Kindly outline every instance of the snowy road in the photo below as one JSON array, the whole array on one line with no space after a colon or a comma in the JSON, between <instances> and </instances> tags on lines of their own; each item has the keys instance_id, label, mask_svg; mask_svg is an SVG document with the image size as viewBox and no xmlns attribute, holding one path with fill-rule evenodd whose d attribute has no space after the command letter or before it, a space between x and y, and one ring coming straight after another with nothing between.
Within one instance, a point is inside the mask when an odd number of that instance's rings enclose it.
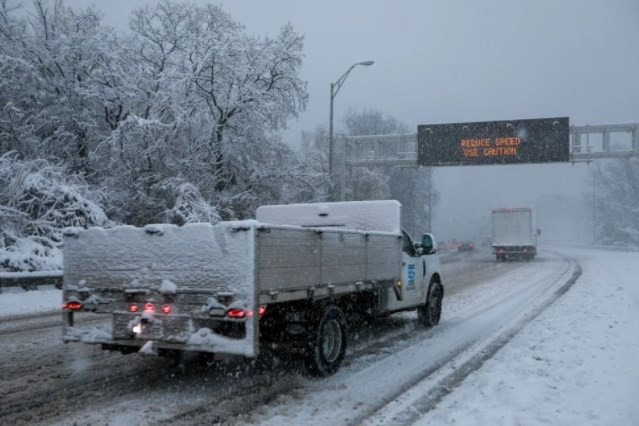
<instances>
[{"instance_id":1,"label":"snowy road","mask_svg":"<svg viewBox=\"0 0 639 426\"><path fill-rule=\"evenodd\" d=\"M504 317L515 317L546 289L561 284L572 271L571 263L553 255L540 258L538 262L497 264L485 253L456 257L445 265L447 290L446 309L440 327L426 331L417 326L414 314L402 314L366 327L359 327L352 333L350 349L343 369L336 376L320 381L313 381L291 371L300 366L293 360L275 360L266 366L235 359L209 364L203 362L188 364L184 371L178 371L165 360L134 355L128 356L101 351L98 347L83 345L65 345L60 342L59 318L46 315L26 320L0 322L0 344L5 349L0 355L1 390L0 423L67 423L71 418L82 424L107 422L155 422L165 420L180 423L220 421L264 422L278 423L282 421L323 423L330 421L342 423L370 416L417 381L434 374L455 356L472 345L487 344L504 329ZM344 408L339 410L323 410L327 403ZM308 408L298 411L300 403Z\"/></svg>"},{"instance_id":2,"label":"snowy road","mask_svg":"<svg viewBox=\"0 0 639 426\"><path fill-rule=\"evenodd\" d=\"M440 326L426 332L416 331L412 338L397 347L387 356L365 359L342 370L336 376L309 386L302 400L283 401L266 413L269 425L290 422L297 424L358 424L368 419L417 384L425 380L433 381L432 389L428 394L433 398L440 394L445 394L446 388L439 383L460 380L477 366L478 355L483 354L489 356L495 351L490 348L498 341L505 339L532 319L531 313L538 307L545 307L553 297L553 293L569 280L576 268L576 263L558 256L548 255L539 258L537 262L525 264L491 281L465 289L449 299ZM393 423L412 420L412 405L407 411L393 416ZM458 368L449 368L450 363L457 364L462 369L461 376ZM263 424L264 418L257 421ZM438 400L432 399L433 404Z\"/></svg>"},{"instance_id":3,"label":"snowy road","mask_svg":"<svg viewBox=\"0 0 639 426\"><path fill-rule=\"evenodd\" d=\"M255 363L240 359L188 363L184 369L176 369L167 360L137 355L124 356L81 344L64 345L61 341L60 314L43 313L31 316L0 317L0 424L208 424L212 423L267 424L480 424L639 425L639 371L635 366L639 355L639 290L639 254L568 248L548 249L533 263L497 263L486 253L454 255L443 264L447 290L442 323L431 331L420 328L412 312L352 328L344 366L335 376L313 381L295 372L301 370L299 361L275 358ZM89 316L86 321L97 322L109 320Z\"/></svg>"}]
</instances>

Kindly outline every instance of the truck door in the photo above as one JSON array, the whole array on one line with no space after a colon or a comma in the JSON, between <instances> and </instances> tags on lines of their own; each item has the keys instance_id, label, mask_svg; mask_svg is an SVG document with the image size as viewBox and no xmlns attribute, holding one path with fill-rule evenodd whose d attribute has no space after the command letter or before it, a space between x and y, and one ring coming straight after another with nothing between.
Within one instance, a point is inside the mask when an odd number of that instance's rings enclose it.
<instances>
[{"instance_id":1,"label":"truck door","mask_svg":"<svg viewBox=\"0 0 639 426\"><path fill-rule=\"evenodd\" d=\"M420 304L423 299L424 283L423 285L424 273L424 266L423 257L419 255L412 240L405 231L402 231L402 276L401 285L389 290L388 301L389 299L389 310L397 310L415 306Z\"/></svg>"},{"instance_id":2,"label":"truck door","mask_svg":"<svg viewBox=\"0 0 639 426\"><path fill-rule=\"evenodd\" d=\"M424 296L423 301L426 301L426 295L432 277L435 273L440 274L440 265L439 256L436 255L437 247L434 236L431 234L424 234L422 237L422 242L421 246L423 250L421 258L423 269L422 271L423 279L422 295Z\"/></svg>"}]
</instances>

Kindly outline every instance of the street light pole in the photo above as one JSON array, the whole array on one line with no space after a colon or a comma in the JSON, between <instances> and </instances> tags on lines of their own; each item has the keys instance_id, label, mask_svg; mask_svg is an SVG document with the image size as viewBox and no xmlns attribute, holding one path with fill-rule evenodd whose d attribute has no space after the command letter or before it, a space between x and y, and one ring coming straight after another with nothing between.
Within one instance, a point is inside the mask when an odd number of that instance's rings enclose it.
<instances>
[{"instance_id":1,"label":"street light pole","mask_svg":"<svg viewBox=\"0 0 639 426\"><path fill-rule=\"evenodd\" d=\"M432 169L429 168L428 181L428 189L429 193L428 194L428 232L432 234L432 190L433 186L432 179Z\"/></svg>"},{"instance_id":2,"label":"street light pole","mask_svg":"<svg viewBox=\"0 0 639 426\"><path fill-rule=\"evenodd\" d=\"M331 83L330 88L330 108L329 131L329 175L333 181L334 177L334 148L333 125L334 98L338 93L347 77L354 68L359 65L366 66L370 66L374 64L374 61L366 61L353 64L335 83ZM337 198L343 199L343 188L340 188L340 194ZM334 194L331 194L331 198L334 198Z\"/></svg>"},{"instance_id":3,"label":"street light pole","mask_svg":"<svg viewBox=\"0 0 639 426\"><path fill-rule=\"evenodd\" d=\"M333 102L335 96L334 91L334 83L330 83L330 108L329 131L329 175L332 180L333 174L333 113L334 109Z\"/></svg>"}]
</instances>

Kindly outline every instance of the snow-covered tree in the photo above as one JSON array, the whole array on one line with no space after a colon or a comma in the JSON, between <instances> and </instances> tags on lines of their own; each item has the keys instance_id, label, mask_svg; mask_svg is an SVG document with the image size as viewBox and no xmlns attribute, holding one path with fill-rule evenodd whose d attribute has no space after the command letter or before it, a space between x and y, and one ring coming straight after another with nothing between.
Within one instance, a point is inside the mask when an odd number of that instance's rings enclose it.
<instances>
[{"instance_id":1,"label":"snow-covered tree","mask_svg":"<svg viewBox=\"0 0 639 426\"><path fill-rule=\"evenodd\" d=\"M354 169L352 179L350 183L352 198L356 200L379 199L389 198L398 200L403 204L402 225L412 235L420 235L428 230L429 218L429 206L434 208L438 198L438 192L430 186L432 175L432 169L420 167L416 169L379 167L371 169L358 168ZM376 110L364 110L360 112L350 108L346 113L344 119L344 124L348 134L352 136L367 135L398 134L406 134L410 132L409 127L394 117Z\"/></svg>"},{"instance_id":2,"label":"snow-covered tree","mask_svg":"<svg viewBox=\"0 0 639 426\"><path fill-rule=\"evenodd\" d=\"M373 135L404 134L410 133L409 127L392 116L384 113L378 110L370 109L365 109L360 112L352 108L348 108L344 116L343 122L347 132L350 136Z\"/></svg>"},{"instance_id":3,"label":"snow-covered tree","mask_svg":"<svg viewBox=\"0 0 639 426\"><path fill-rule=\"evenodd\" d=\"M45 159L21 161L17 152L9 152L0 157L0 269L16 271L27 271L57 269L61 268L61 258L62 228L69 226L107 226L111 224L101 208L101 200L96 198L96 193L89 190L88 186L80 175L68 175L62 167L53 165Z\"/></svg>"},{"instance_id":4,"label":"snow-covered tree","mask_svg":"<svg viewBox=\"0 0 639 426\"><path fill-rule=\"evenodd\" d=\"M204 200L197 187L190 183L181 179L169 179L161 184L171 198L172 207L165 211L166 218L165 222L181 225L194 222L203 222L216 223L220 221L220 217L216 209Z\"/></svg>"},{"instance_id":5,"label":"snow-covered tree","mask_svg":"<svg viewBox=\"0 0 639 426\"><path fill-rule=\"evenodd\" d=\"M595 188L595 221L596 233L598 237L597 243L613 245L632 245L639 248L639 159L635 158L602 161L593 172L593 176Z\"/></svg>"},{"instance_id":6,"label":"snow-covered tree","mask_svg":"<svg viewBox=\"0 0 639 426\"><path fill-rule=\"evenodd\" d=\"M306 84L298 76L302 58L302 37L289 25L284 26L276 38L259 38L247 34L245 29L218 6L163 1L134 12L131 25L137 47L133 54L144 78L139 80L141 105L112 134L99 154L109 169L119 171L110 175L110 187L123 189L122 205L133 199L146 206L146 211L164 211L159 205L149 208L161 201L152 194L154 188L166 179L175 178L185 179L195 185L203 198L213 205L223 219L251 217L257 205L296 197L286 192L295 186L295 181L306 182L309 175L296 165L295 155L279 141L279 131L307 104ZM146 221L151 217L142 217L134 222Z\"/></svg>"},{"instance_id":7,"label":"snow-covered tree","mask_svg":"<svg viewBox=\"0 0 639 426\"><path fill-rule=\"evenodd\" d=\"M111 221L140 225L155 222L179 223L250 218L259 204L316 200L325 196L329 182L319 159L298 155L282 143L280 134L289 119L295 118L307 103L306 83L298 77L303 57L303 37L287 23L276 36L259 37L251 34L219 6L164 0L134 11L127 34L101 24L101 16L95 7L72 9L61 0L33 0L33 13L21 11L17 2L0 0L0 155L10 152L26 164L54 164L60 179L81 179L86 199L98 199ZM23 227L26 236L36 228ZM55 229L63 219L55 216ZM13 241L3 245L17 247Z\"/></svg>"},{"instance_id":8,"label":"snow-covered tree","mask_svg":"<svg viewBox=\"0 0 639 426\"><path fill-rule=\"evenodd\" d=\"M101 14L94 8L74 10L60 1L33 0L34 12L27 20L15 18L5 0L0 6L1 12L0 36L4 47L0 59L3 87L0 135L4 150L16 150L29 158L47 158L51 160L63 160L65 164L74 170L86 174L91 174L90 154L108 130L102 114L106 104L110 103L101 86L112 79L113 72L109 68L115 56L116 38L110 29L100 25Z\"/></svg>"}]
</instances>

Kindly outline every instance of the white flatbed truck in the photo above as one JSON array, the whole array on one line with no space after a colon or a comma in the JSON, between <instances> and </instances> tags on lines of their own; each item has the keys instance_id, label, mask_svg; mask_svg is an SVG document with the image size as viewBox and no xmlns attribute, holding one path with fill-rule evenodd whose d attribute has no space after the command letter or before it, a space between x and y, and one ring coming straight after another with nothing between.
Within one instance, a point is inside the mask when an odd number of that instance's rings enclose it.
<instances>
[{"instance_id":1,"label":"white flatbed truck","mask_svg":"<svg viewBox=\"0 0 639 426\"><path fill-rule=\"evenodd\" d=\"M302 355L309 370L316 375L327 375L336 371L344 358L347 342L347 321L354 314L376 317L407 310L417 310L419 321L429 328L439 322L444 291L435 239L427 233L417 245L400 228L401 206L397 201L380 201L329 203L259 207L256 220L225 222L217 224L151 225L141 228L121 226L110 229L94 228L85 229L69 228L65 231L63 293L64 341L100 344L103 348L127 353L140 351L164 355L189 351L257 357L261 344L267 343ZM83 312L99 313L111 316L111 327L100 328L76 325L73 316Z\"/></svg>"}]
</instances>

